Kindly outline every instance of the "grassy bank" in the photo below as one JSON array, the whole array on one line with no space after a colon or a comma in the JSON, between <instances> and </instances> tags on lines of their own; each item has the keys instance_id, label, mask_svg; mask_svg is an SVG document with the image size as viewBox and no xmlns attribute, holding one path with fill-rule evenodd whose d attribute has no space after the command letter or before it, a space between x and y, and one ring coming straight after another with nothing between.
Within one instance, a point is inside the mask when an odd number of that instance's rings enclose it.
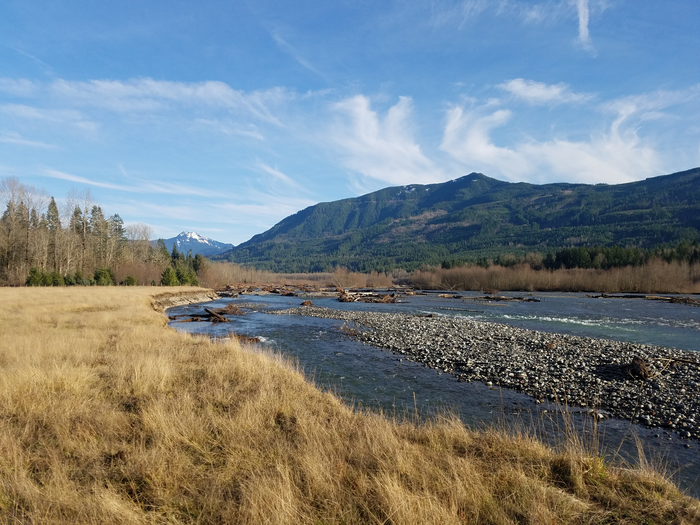
<instances>
[{"instance_id":1,"label":"grassy bank","mask_svg":"<svg viewBox=\"0 0 700 525\"><path fill-rule=\"evenodd\" d=\"M0 521L23 523L678 523L696 523L700 518L699 502L681 494L669 481L648 466L613 467L571 441L555 451L528 437L495 430L475 432L450 419L428 424L399 422L346 407L338 399L315 388L282 359L240 347L236 342L220 344L175 333L165 326L165 317L152 306L154 288L0 289Z\"/></svg>"}]
</instances>

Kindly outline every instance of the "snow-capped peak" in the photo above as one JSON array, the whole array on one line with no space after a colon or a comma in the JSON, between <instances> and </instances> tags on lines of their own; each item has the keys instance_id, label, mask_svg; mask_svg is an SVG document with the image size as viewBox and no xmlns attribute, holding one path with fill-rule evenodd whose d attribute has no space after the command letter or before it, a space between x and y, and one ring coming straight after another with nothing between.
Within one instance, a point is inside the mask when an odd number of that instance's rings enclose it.
<instances>
[{"instance_id":1,"label":"snow-capped peak","mask_svg":"<svg viewBox=\"0 0 700 525\"><path fill-rule=\"evenodd\" d=\"M183 231L182 233L177 236L180 237L184 237L188 240L208 241L209 239L202 236L195 232L185 232Z\"/></svg>"},{"instance_id":2,"label":"snow-capped peak","mask_svg":"<svg viewBox=\"0 0 700 525\"><path fill-rule=\"evenodd\" d=\"M182 231L177 237L165 240L167 249L172 250L173 245L177 246L179 251L184 252L191 250L193 254L200 253L203 255L217 254L232 248L232 244L223 243L203 236L195 232Z\"/></svg>"}]
</instances>

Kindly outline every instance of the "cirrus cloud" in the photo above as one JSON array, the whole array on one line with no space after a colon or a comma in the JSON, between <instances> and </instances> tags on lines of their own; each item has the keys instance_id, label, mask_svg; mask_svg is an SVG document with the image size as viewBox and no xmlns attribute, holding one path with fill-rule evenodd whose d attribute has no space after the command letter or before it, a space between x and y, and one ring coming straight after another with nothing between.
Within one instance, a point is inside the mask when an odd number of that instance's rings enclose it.
<instances>
[{"instance_id":1,"label":"cirrus cloud","mask_svg":"<svg viewBox=\"0 0 700 525\"><path fill-rule=\"evenodd\" d=\"M423 183L435 182L444 179L444 174L424 153L413 137L411 124L412 100L408 97L400 97L398 103L391 107L383 118L373 110L367 97L358 95L341 101L333 105L333 109L341 117L331 132L331 140L341 149L345 165L366 177L392 184Z\"/></svg>"},{"instance_id":2,"label":"cirrus cloud","mask_svg":"<svg viewBox=\"0 0 700 525\"><path fill-rule=\"evenodd\" d=\"M51 84L50 91L57 96L75 103L105 108L119 112L150 111L166 108L169 103L193 106L202 105L207 107L234 110L241 110L269 123L281 125L279 119L272 113L270 106L288 98L286 91L281 88L274 88L264 91L245 92L231 88L228 84L219 81L187 82L158 81L149 78L125 81L103 80L77 81L57 80Z\"/></svg>"},{"instance_id":3,"label":"cirrus cloud","mask_svg":"<svg viewBox=\"0 0 700 525\"><path fill-rule=\"evenodd\" d=\"M606 132L591 135L588 141L571 141L565 138L554 138L544 141L530 141L506 147L496 145L489 134L492 130L506 124L511 115L509 111L501 109L491 112L490 107L485 106L466 111L461 107L454 107L449 110L441 149L469 168L499 175L514 181L546 182L561 181L591 183L622 183L658 174L661 169L661 162L655 150L640 139L634 127L626 124L632 115L627 107L625 111L619 113Z\"/></svg>"},{"instance_id":4,"label":"cirrus cloud","mask_svg":"<svg viewBox=\"0 0 700 525\"><path fill-rule=\"evenodd\" d=\"M572 92L567 84L561 83L551 85L521 78L516 78L496 86L510 93L517 98L531 104L548 104L571 103L579 103L588 101L592 99L593 95L581 93L576 93Z\"/></svg>"}]
</instances>

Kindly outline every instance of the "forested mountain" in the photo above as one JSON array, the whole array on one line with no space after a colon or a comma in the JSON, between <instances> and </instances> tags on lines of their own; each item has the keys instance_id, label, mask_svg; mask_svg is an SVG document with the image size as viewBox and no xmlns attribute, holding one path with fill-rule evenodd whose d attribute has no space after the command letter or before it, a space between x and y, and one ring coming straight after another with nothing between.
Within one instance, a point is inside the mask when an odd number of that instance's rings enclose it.
<instances>
[{"instance_id":1,"label":"forested mountain","mask_svg":"<svg viewBox=\"0 0 700 525\"><path fill-rule=\"evenodd\" d=\"M321 271L337 265L360 271L400 268L412 269L424 264L438 264L447 258L466 261L495 256L504 252L523 253L530 251L545 252L568 246L652 246L700 239L700 167L692 170L620 185L552 184L540 185L504 182L475 173L445 183L391 187L359 197L311 206L283 220L272 228L220 256L231 261L277 271Z\"/></svg>"}]
</instances>

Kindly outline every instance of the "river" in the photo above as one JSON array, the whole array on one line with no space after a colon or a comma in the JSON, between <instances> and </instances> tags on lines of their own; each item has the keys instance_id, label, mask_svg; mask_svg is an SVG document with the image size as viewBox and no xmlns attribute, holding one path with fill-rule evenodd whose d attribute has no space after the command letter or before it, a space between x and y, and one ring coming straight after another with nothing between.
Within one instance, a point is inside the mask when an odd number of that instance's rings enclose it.
<instances>
[{"instance_id":1,"label":"river","mask_svg":"<svg viewBox=\"0 0 700 525\"><path fill-rule=\"evenodd\" d=\"M224 337L231 331L260 338L265 346L292 358L317 385L333 391L348 403L381 411L389 415L429 417L448 411L457 415L468 425L503 424L535 431L543 438L555 442L561 439L562 423L554 406L535 403L531 397L509 390L490 388L478 382L459 382L452 376L348 338L341 329L342 321L294 315L273 315L250 311L247 316L230 316L231 323L214 324L206 322L169 323L178 331ZM479 294L461 291L462 298L444 298L435 293L402 298L402 303L386 304L340 303L334 298L311 298L315 305L338 309L467 317L472 320L504 323L527 329L663 346L700 352L700 307L636 299L593 299L584 294L544 293L531 294L540 302L489 302L474 300ZM700 496L700 442L679 439L677 434L659 428L651 429L619 419L603 419L596 429L605 455L633 459L636 453L635 436L642 441L648 458L663 462L683 489L696 497ZM223 299L201 305L191 305L168 310L169 315L200 314L203 307L223 307L230 303L254 303L274 309L284 309L299 305L302 297L283 297L272 295L247 295L237 299ZM574 414L573 419L580 432L589 433L593 426L591 417Z\"/></svg>"}]
</instances>

